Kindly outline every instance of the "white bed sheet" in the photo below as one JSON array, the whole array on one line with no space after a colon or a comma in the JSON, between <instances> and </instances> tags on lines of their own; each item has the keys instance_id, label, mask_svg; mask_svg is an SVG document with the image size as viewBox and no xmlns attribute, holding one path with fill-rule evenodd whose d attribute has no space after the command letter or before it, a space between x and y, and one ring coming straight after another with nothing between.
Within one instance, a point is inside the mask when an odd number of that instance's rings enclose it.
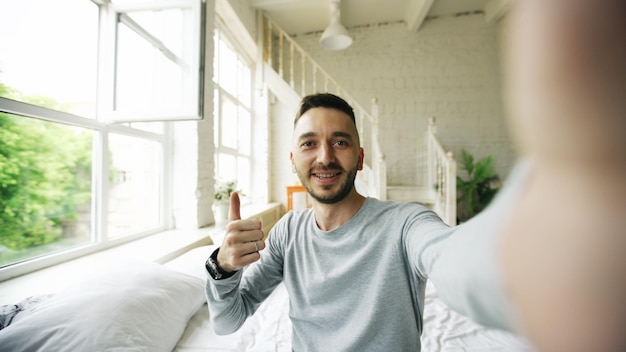
<instances>
[{"instance_id":1,"label":"white bed sheet","mask_svg":"<svg viewBox=\"0 0 626 352\"><path fill-rule=\"evenodd\" d=\"M291 351L291 323L288 316L288 296L282 283L261 306L257 312L251 317L247 321L238 331L231 335L219 336L214 333L209 320L208 310L206 305L192 317L183 335L175 349L176 352L208 351L233 351L286 352Z\"/></svg>"},{"instance_id":2,"label":"white bed sheet","mask_svg":"<svg viewBox=\"0 0 626 352\"><path fill-rule=\"evenodd\" d=\"M426 287L424 311L424 327L421 338L422 352L435 352L444 351L448 352L459 351L486 352L527 352L534 351L526 340L516 335L497 329L491 329L476 323L470 319L450 309L437 295L435 287L429 282Z\"/></svg>"},{"instance_id":3,"label":"white bed sheet","mask_svg":"<svg viewBox=\"0 0 626 352\"><path fill-rule=\"evenodd\" d=\"M233 334L221 336L215 334L209 319L209 313L206 303L192 317L174 351L179 352L206 351L256 351L260 352L271 351L279 352L286 351L291 351L291 323L288 316L288 296L284 285L280 284L261 306L253 316L249 318L241 328ZM217 246L211 245L196 248L165 264L166 267L205 279L207 274L203 264Z\"/></svg>"},{"instance_id":4,"label":"white bed sheet","mask_svg":"<svg viewBox=\"0 0 626 352\"><path fill-rule=\"evenodd\" d=\"M291 324L288 314L289 308L288 297L285 287L281 283L253 316L233 335L219 336L214 333L209 318L209 314L206 304L192 317L184 333L174 351L179 352L206 351L235 351L276 352L291 351ZM453 352L460 351L483 352L527 352L534 351L526 340L508 332L484 327L453 311L437 297L436 289L429 282L426 291L424 318L424 329L421 339L423 352ZM165 265L170 267L199 277L206 278L204 262L216 246L205 246L193 250Z\"/></svg>"}]
</instances>

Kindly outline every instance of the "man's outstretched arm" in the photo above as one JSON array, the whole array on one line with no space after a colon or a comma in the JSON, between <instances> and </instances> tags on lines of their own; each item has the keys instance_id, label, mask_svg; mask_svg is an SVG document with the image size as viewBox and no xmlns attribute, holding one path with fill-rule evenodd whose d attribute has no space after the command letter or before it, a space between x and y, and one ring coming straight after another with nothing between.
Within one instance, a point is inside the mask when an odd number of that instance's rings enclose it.
<instances>
[{"instance_id":1,"label":"man's outstretched arm","mask_svg":"<svg viewBox=\"0 0 626 352\"><path fill-rule=\"evenodd\" d=\"M533 166L523 193L513 210L513 216L506 226L499 251L506 291L523 331L541 351L626 351L626 337L622 329L626 324L626 179L626 2L617 0L525 0L516 2L510 18L506 61L509 116L522 154L533 159Z\"/></svg>"}]
</instances>

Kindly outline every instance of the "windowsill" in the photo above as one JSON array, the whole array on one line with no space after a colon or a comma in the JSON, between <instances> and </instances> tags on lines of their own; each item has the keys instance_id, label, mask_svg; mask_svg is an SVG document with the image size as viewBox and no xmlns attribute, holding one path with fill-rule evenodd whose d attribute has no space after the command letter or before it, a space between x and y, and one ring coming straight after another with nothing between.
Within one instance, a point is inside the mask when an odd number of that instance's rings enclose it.
<instances>
[{"instance_id":1,"label":"windowsill","mask_svg":"<svg viewBox=\"0 0 626 352\"><path fill-rule=\"evenodd\" d=\"M0 305L16 303L27 297L41 294L54 293L73 283L83 280L100 271L121 266L130 262L141 261L152 261L160 263L164 263L196 247L213 244L212 238L221 237L223 229L212 226L196 229L179 229L166 231L69 261L1 282L0 283ZM252 205L241 209L244 218L255 217L277 206L275 203L264 205Z\"/></svg>"}]
</instances>

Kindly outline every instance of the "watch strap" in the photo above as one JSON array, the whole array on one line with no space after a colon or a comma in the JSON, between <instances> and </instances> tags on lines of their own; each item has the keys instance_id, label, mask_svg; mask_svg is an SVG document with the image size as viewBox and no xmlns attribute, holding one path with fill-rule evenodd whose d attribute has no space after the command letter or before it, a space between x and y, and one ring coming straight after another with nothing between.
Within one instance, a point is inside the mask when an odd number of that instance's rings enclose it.
<instances>
[{"instance_id":1,"label":"watch strap","mask_svg":"<svg viewBox=\"0 0 626 352\"><path fill-rule=\"evenodd\" d=\"M217 248L206 261L205 266L206 269L213 279L220 280L228 278L234 275L238 271L229 272L220 267L217 260L217 256L220 248Z\"/></svg>"}]
</instances>

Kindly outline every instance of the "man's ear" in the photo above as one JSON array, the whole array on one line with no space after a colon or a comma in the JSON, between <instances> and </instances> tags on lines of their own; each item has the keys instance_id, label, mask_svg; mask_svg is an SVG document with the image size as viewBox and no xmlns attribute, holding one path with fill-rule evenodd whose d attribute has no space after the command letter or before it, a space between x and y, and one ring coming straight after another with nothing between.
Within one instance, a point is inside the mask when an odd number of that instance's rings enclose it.
<instances>
[{"instance_id":1,"label":"man's ear","mask_svg":"<svg viewBox=\"0 0 626 352\"><path fill-rule=\"evenodd\" d=\"M359 171L363 169L364 159L364 149L362 148L360 148L358 159L358 166L357 170L359 170Z\"/></svg>"},{"instance_id":2,"label":"man's ear","mask_svg":"<svg viewBox=\"0 0 626 352\"><path fill-rule=\"evenodd\" d=\"M293 158L293 152L291 152L290 151L289 156L291 163L292 168L292 172L294 173L298 172L296 170L295 164Z\"/></svg>"}]
</instances>

